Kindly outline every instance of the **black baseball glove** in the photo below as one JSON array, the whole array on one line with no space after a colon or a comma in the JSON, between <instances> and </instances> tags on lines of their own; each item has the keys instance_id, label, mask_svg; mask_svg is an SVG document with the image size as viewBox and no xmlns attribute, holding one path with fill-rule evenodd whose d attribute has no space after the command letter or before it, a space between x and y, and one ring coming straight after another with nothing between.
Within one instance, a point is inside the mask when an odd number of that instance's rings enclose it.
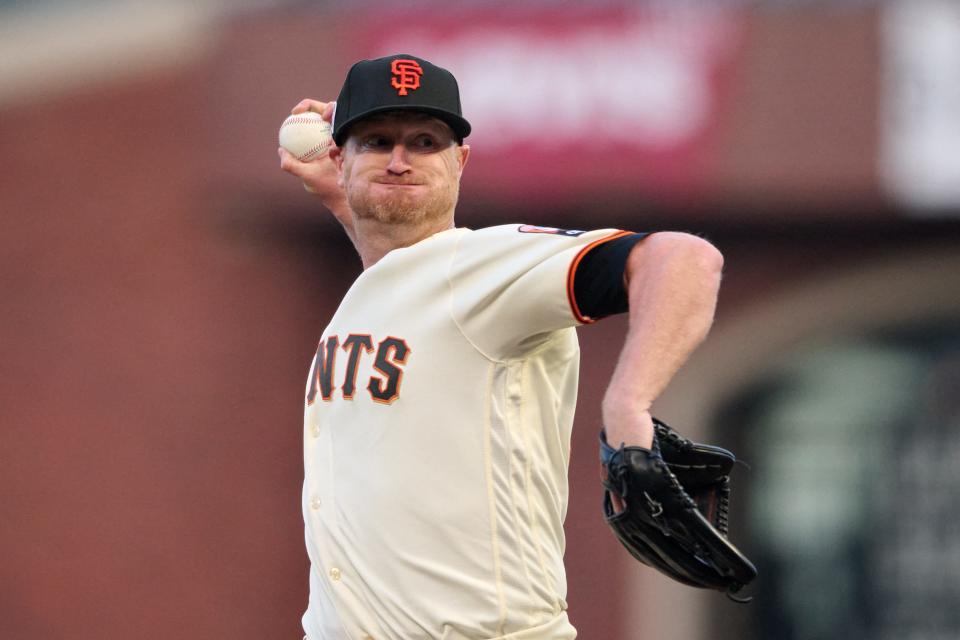
<instances>
[{"instance_id":1,"label":"black baseball glove","mask_svg":"<svg viewBox=\"0 0 960 640\"><path fill-rule=\"evenodd\" d=\"M695 443L681 436L666 424L654 418L655 435L652 449L632 446L615 449L608 444L603 429L600 434L600 454L604 491L603 511L607 522L624 547L637 559L682 583L695 587L720 590L739 602L735 594L757 576L756 568L728 539L729 474L736 460L732 453L719 447Z\"/></svg>"}]
</instances>

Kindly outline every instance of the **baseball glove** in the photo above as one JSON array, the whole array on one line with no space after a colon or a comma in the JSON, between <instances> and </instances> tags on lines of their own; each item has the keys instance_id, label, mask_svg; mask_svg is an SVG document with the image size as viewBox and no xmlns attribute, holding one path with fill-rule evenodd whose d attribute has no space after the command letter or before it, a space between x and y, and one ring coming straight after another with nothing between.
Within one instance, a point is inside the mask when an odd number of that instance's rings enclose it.
<instances>
[{"instance_id":1,"label":"baseball glove","mask_svg":"<svg viewBox=\"0 0 960 640\"><path fill-rule=\"evenodd\" d=\"M730 485L729 474L736 460L732 453L719 447L695 443L681 436L666 424L654 418L654 440L651 450L634 446L615 449L606 442L605 430L600 432L600 454L604 491L603 509L606 520L623 546L637 559L682 583L695 587L720 590L738 602L750 601L734 597L737 592L757 576L756 568L727 538Z\"/></svg>"}]
</instances>

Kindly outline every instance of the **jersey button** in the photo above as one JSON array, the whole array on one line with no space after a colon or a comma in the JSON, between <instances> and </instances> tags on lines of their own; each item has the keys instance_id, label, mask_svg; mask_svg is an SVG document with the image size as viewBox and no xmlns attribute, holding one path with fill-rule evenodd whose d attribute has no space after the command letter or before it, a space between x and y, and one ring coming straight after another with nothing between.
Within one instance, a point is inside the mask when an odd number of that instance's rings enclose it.
<instances>
[{"instance_id":1,"label":"jersey button","mask_svg":"<svg viewBox=\"0 0 960 640\"><path fill-rule=\"evenodd\" d=\"M314 438L318 438L320 435L320 428L318 424L312 424L310 430L311 436Z\"/></svg>"},{"instance_id":2,"label":"jersey button","mask_svg":"<svg viewBox=\"0 0 960 640\"><path fill-rule=\"evenodd\" d=\"M331 580L335 581L339 581L341 578L341 571L338 567L334 567L330 569L329 573Z\"/></svg>"},{"instance_id":3,"label":"jersey button","mask_svg":"<svg viewBox=\"0 0 960 640\"><path fill-rule=\"evenodd\" d=\"M319 497L315 496L313 497L312 497L310 501L310 505L312 509L316 510L320 509L321 504L321 500Z\"/></svg>"}]
</instances>

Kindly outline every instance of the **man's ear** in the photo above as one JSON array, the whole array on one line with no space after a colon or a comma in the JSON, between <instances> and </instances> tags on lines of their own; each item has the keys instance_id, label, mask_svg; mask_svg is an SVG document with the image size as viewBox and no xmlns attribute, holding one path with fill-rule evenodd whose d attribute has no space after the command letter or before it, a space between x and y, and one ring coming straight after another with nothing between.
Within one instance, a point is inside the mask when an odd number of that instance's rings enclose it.
<instances>
[{"instance_id":1,"label":"man's ear","mask_svg":"<svg viewBox=\"0 0 960 640\"><path fill-rule=\"evenodd\" d=\"M460 145L457 149L458 157L458 161L460 173L462 174L463 170L467 163L469 157L470 151L470 145Z\"/></svg>"},{"instance_id":2,"label":"man's ear","mask_svg":"<svg viewBox=\"0 0 960 640\"><path fill-rule=\"evenodd\" d=\"M328 152L330 160L334 163L338 173L337 182L338 186L343 187L343 164L344 160L343 153L343 148L333 144Z\"/></svg>"},{"instance_id":3,"label":"man's ear","mask_svg":"<svg viewBox=\"0 0 960 640\"><path fill-rule=\"evenodd\" d=\"M337 166L339 171L343 161L342 155L343 151L342 147L332 144L328 152L330 159L334 161Z\"/></svg>"}]
</instances>

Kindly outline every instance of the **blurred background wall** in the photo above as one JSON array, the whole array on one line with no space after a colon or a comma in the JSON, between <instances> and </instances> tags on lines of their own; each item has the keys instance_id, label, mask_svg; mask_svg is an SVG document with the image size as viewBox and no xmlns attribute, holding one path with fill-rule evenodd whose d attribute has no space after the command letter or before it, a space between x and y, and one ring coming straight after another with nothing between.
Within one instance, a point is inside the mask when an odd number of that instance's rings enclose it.
<instances>
[{"instance_id":1,"label":"blurred background wall","mask_svg":"<svg viewBox=\"0 0 960 640\"><path fill-rule=\"evenodd\" d=\"M823 640L845 638L940 640L960 638L960 523L951 509L960 495L960 83L960 8L950 0L713 3L433 2L134 2L0 1L0 636L3 640L150 638L297 638L308 585L300 515L302 394L309 362L323 328L361 265L337 225L277 164L275 131L291 107L303 97L334 99L346 69L356 59L397 52L420 54L455 71L475 133L458 216L470 228L512 221L567 227L688 230L709 237L727 257L715 329L655 409L688 434L729 446L751 465L737 470L733 540L758 562L761 573L746 607L677 585L631 560L601 523L595 457L599 399L621 343L622 317L584 328L581 395L572 461L567 560L571 617L583 638Z\"/></svg>"}]
</instances>

